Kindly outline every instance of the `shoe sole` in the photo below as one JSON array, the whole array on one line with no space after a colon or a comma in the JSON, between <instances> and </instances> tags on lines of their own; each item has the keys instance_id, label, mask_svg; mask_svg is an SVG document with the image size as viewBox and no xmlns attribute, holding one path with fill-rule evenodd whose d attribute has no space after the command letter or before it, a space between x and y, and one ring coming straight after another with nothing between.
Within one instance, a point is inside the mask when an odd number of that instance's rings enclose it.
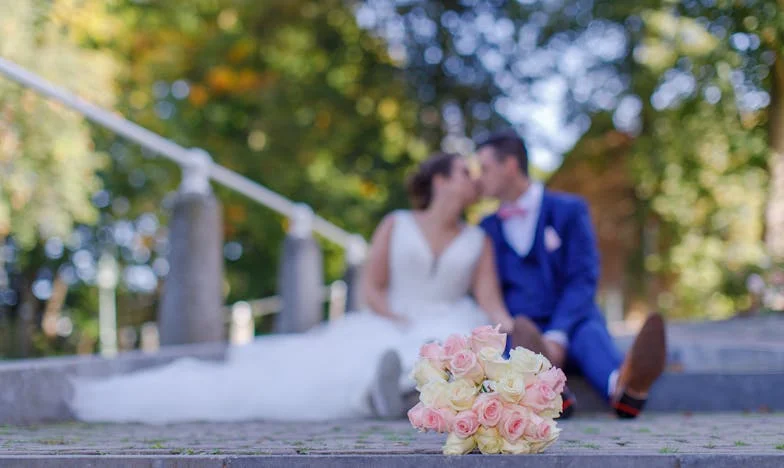
<instances>
[{"instance_id":1,"label":"shoe sole","mask_svg":"<svg viewBox=\"0 0 784 468\"><path fill-rule=\"evenodd\" d=\"M382 419L395 419L402 416L404 404L399 388L399 383L402 372L402 366L399 357L396 352L390 351L386 351L381 358L378 370L371 395L372 401L378 417Z\"/></svg>"},{"instance_id":2,"label":"shoe sole","mask_svg":"<svg viewBox=\"0 0 784 468\"><path fill-rule=\"evenodd\" d=\"M647 319L634 342L628 356L629 356L628 380L623 383L623 387L634 393L645 394L663 372L666 364L666 337L664 321L661 315L655 313Z\"/></svg>"}]
</instances>

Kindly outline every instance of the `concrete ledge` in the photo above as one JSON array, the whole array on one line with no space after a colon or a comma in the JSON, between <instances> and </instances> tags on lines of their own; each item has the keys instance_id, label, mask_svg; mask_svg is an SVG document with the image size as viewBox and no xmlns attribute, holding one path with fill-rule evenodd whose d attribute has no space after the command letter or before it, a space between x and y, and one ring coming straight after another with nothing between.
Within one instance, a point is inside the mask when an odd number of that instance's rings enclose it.
<instances>
[{"instance_id":1,"label":"concrete ledge","mask_svg":"<svg viewBox=\"0 0 784 468\"><path fill-rule=\"evenodd\" d=\"M156 353L130 352L121 354L114 358L108 359L97 356L83 356L31 359L0 363L0 424L25 424L45 422L64 421L72 419L66 403L73 393L68 378L76 376L105 377L163 364L178 358L189 357L211 360L224 359L227 345L220 343L167 347Z\"/></svg>"},{"instance_id":2,"label":"concrete ledge","mask_svg":"<svg viewBox=\"0 0 784 468\"><path fill-rule=\"evenodd\" d=\"M781 397L784 386L784 372L782 373L665 373L652 387L645 411L668 412L686 411L699 412L724 411L784 411L784 401ZM607 411L607 403L588 384L584 379L577 377L569 378L568 384L577 397L577 411Z\"/></svg>"},{"instance_id":3,"label":"concrete ledge","mask_svg":"<svg viewBox=\"0 0 784 468\"><path fill-rule=\"evenodd\" d=\"M717 455L687 454L648 455L644 454L615 455L566 454L549 454L514 456L493 456L473 455L454 457L427 454L399 455L362 455L239 456L232 457L198 456L38 456L0 457L0 466L7 468L44 468L55 467L62 468L101 467L146 468L150 467L161 468L175 467L179 468L274 467L285 466L289 468L320 466L340 468L345 467L397 467L446 466L471 468L491 465L499 468L524 466L528 468L552 467L609 468L636 466L655 468L714 468L733 467L778 468L784 464L784 455L721 454Z\"/></svg>"}]
</instances>

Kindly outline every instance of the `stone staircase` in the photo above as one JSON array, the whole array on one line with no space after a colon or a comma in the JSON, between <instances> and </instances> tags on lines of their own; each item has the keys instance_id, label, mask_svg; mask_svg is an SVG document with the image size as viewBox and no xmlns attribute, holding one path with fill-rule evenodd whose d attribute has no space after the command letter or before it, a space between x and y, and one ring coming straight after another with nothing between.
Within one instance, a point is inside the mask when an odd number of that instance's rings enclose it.
<instances>
[{"instance_id":1,"label":"stone staircase","mask_svg":"<svg viewBox=\"0 0 784 468\"><path fill-rule=\"evenodd\" d=\"M653 412L784 411L784 401L781 397L781 390L784 386L784 344L779 339L784 331L784 317L768 317L737 319L714 323L670 324L668 328L669 350L668 370L654 386L646 409ZM65 404L71 392L68 378L72 376L108 376L163 364L179 357L219 360L225 356L226 346L219 344L202 344L167 347L154 354L138 352L124 353L113 359L106 359L95 356L35 359L0 363L0 424L27 424L72 419ZM606 403L594 393L580 377L570 376L570 387L577 393L579 413L588 413L607 410ZM630 334L619 333L615 339L622 350L627 349L634 337Z\"/></svg>"}]
</instances>

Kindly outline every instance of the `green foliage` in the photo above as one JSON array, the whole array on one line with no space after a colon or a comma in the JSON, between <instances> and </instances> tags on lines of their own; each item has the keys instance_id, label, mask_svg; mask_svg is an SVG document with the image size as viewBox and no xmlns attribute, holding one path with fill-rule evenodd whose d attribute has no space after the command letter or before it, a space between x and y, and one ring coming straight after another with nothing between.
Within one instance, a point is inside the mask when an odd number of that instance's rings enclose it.
<instances>
[{"instance_id":1,"label":"green foliage","mask_svg":"<svg viewBox=\"0 0 784 468\"><path fill-rule=\"evenodd\" d=\"M294 200L310 204L316 212L346 228L368 236L385 211L405 204L401 181L407 168L428 153L428 145L414 135L418 105L409 97L400 69L388 58L384 44L358 27L351 11L342 1L272 1L261 4L227 0L194 2L185 10L170 2L118 2L115 14L124 20L127 35L103 42L89 35L85 42L119 50L131 70L121 83L124 91L118 108L130 118L186 146L205 147L218 163L233 169ZM229 190L217 189L224 208L226 240L241 243L244 255L228 265L229 301L266 296L274 291L278 256L287 221ZM159 161L153 165L134 155L132 147L126 169L115 164L115 173L106 176L113 197L126 197L134 202L130 213L142 213L174 189L178 176L174 167L158 177L153 174L161 171ZM341 273L342 255L333 246L326 246L328 276L333 278ZM140 187L129 187L125 178L141 168L149 180Z\"/></svg>"},{"instance_id":2,"label":"green foliage","mask_svg":"<svg viewBox=\"0 0 784 468\"><path fill-rule=\"evenodd\" d=\"M717 33L716 24L728 24L724 15L711 24L688 17L688 8L678 12L666 4L662 9L642 11L645 27L634 52L638 68L633 80L634 90L643 103L643 131L635 143L631 155L638 194L662 223L656 246L645 259L646 270L667 277L671 289L659 297L659 305L675 315L724 318L750 306L744 285L746 274L766 262L763 234L767 193L769 149L764 109L745 104L755 89L750 73L760 65L758 60L730 47L731 30Z\"/></svg>"},{"instance_id":3,"label":"green foliage","mask_svg":"<svg viewBox=\"0 0 784 468\"><path fill-rule=\"evenodd\" d=\"M90 202L90 197L101 185L96 173L105 164L106 158L94 148L88 127L80 116L68 111L5 79L0 79L0 239L13 235L25 250L32 249L38 240L54 236L67 237L75 223L96 221L96 212ZM68 88L97 103L109 106L113 103L113 83L117 67L108 54L83 49L65 33L57 19L46 20L54 12L50 1L26 1L22 2L3 2L0 6L0 55Z\"/></svg>"}]
</instances>

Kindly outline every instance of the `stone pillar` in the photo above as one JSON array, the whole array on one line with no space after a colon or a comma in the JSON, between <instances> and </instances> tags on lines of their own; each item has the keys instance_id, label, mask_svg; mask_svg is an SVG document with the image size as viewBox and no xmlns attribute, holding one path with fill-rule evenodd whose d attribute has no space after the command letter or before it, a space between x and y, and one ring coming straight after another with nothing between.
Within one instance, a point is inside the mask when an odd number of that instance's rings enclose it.
<instances>
[{"instance_id":1,"label":"stone pillar","mask_svg":"<svg viewBox=\"0 0 784 468\"><path fill-rule=\"evenodd\" d=\"M278 294L282 301L282 309L276 318L275 329L276 333L298 333L303 332L322 322L324 314L324 284L322 251L311 233L314 215L311 209L305 205L297 205L291 220L289 231L284 241L278 280Z\"/></svg>"},{"instance_id":2,"label":"stone pillar","mask_svg":"<svg viewBox=\"0 0 784 468\"><path fill-rule=\"evenodd\" d=\"M212 163L210 156L202 150L194 149L194 164L183 168L183 177L179 191L176 197L169 225L169 272L165 281L158 316L160 344L164 346L200 342L224 341L226 336L225 328L226 320L222 305L223 299L223 230L220 204L213 195L209 182L209 168Z\"/></svg>"},{"instance_id":3,"label":"stone pillar","mask_svg":"<svg viewBox=\"0 0 784 468\"><path fill-rule=\"evenodd\" d=\"M367 253L368 246L365 240L359 235L353 235L346 247L345 257L346 261L346 268L343 279L347 286L347 296L345 309L347 313L359 310L365 305L362 299L361 281L363 266Z\"/></svg>"}]
</instances>

